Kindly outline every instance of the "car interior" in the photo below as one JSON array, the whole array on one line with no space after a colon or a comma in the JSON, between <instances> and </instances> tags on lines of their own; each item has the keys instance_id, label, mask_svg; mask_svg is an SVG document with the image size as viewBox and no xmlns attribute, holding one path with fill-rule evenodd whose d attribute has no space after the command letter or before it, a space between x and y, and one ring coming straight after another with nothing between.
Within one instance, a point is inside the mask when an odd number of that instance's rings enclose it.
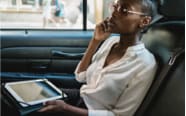
<instances>
[{"instance_id":1,"label":"car interior","mask_svg":"<svg viewBox=\"0 0 186 116\"><path fill-rule=\"evenodd\" d=\"M2 89L4 83L9 82L37 79L47 79L57 86L59 88L80 88L81 84L77 83L74 75L74 71L78 63L81 59L88 45L89 41L92 37L93 31L84 31L56 30L12 29L1 29L0 33L1 39L1 110L2 116L19 116L28 115L28 112L21 113L17 110L11 101L7 97L5 93ZM148 92L134 116L185 116L185 7L184 0L161 0L158 4L158 10L161 17L158 17L143 35L142 40L145 44L146 48L154 54L158 63L158 68L153 82ZM28 109L29 112L34 111L34 107Z\"/></svg>"}]
</instances>

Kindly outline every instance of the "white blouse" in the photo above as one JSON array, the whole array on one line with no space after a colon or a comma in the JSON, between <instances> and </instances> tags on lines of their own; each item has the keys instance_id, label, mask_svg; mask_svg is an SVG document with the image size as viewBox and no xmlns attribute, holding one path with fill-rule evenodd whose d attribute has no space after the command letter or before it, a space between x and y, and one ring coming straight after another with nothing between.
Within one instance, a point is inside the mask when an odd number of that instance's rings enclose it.
<instances>
[{"instance_id":1,"label":"white blouse","mask_svg":"<svg viewBox=\"0 0 186 116\"><path fill-rule=\"evenodd\" d=\"M92 59L92 62L86 71L78 73L77 72L79 65L77 67L75 73L77 81L82 82L86 82L86 84L81 87L80 92L81 96L85 103L88 108L88 115L91 116L132 116L138 108L144 97L151 84L156 71L157 65L154 56L145 48L143 43L134 46L128 47L128 48L124 56L119 60L114 63L107 66L103 68L104 63L106 58L109 53L112 46L117 42L119 42L119 37L112 37L107 39L100 48L94 55Z\"/></svg>"}]
</instances>

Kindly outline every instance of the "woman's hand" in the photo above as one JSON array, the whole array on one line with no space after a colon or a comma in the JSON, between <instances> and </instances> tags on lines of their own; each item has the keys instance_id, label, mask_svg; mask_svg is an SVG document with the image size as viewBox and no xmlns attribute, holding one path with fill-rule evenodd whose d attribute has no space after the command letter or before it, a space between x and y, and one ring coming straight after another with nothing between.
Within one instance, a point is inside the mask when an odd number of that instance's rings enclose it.
<instances>
[{"instance_id":1,"label":"woman's hand","mask_svg":"<svg viewBox=\"0 0 186 116\"><path fill-rule=\"evenodd\" d=\"M39 112L64 112L71 116L88 116L88 110L86 109L84 109L73 106L70 105L65 103L63 100L56 100L52 101L48 101L45 103L43 108L38 111Z\"/></svg>"},{"instance_id":2,"label":"woman's hand","mask_svg":"<svg viewBox=\"0 0 186 116\"><path fill-rule=\"evenodd\" d=\"M98 41L102 41L106 39L110 36L111 32L110 34L111 29L109 25L110 21L109 23L109 18L106 19L100 23L96 25L96 27L94 33L94 39Z\"/></svg>"},{"instance_id":3,"label":"woman's hand","mask_svg":"<svg viewBox=\"0 0 186 116\"><path fill-rule=\"evenodd\" d=\"M44 107L43 108L38 111L40 112L61 112L65 111L65 107L69 104L67 104L62 100L54 100L52 101L48 101L44 103Z\"/></svg>"}]
</instances>

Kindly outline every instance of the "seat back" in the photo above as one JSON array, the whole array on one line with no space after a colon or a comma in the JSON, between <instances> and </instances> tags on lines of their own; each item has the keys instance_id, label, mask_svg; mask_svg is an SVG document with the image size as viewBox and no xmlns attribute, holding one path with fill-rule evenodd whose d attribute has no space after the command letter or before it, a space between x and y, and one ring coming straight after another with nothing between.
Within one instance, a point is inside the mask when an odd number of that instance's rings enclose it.
<instances>
[{"instance_id":1,"label":"seat back","mask_svg":"<svg viewBox=\"0 0 186 116\"><path fill-rule=\"evenodd\" d=\"M159 13L165 17L152 26L150 28L146 34L142 37L144 39L142 39L146 46L155 56L158 62L158 69L153 82L145 98L135 114L135 116L183 116L185 112L184 110L185 96L185 80L185 57L184 52L175 59L174 58L175 62L172 65L167 74L164 76L165 78L160 85L156 92L153 93L153 88L157 86L158 82L161 78L161 75L160 75L168 64L170 59L171 59L173 53L179 49L185 50L185 23L184 18L185 13L184 8L185 10L184 4L184 0L164 0L159 8ZM152 93L154 94L152 98ZM180 6L177 5L180 4ZM177 6L176 8L174 7Z\"/></svg>"},{"instance_id":2,"label":"seat back","mask_svg":"<svg viewBox=\"0 0 186 116\"><path fill-rule=\"evenodd\" d=\"M184 73L185 69L185 54L181 54L176 60L171 68L166 75L165 78L161 84L160 87L155 94L153 99L152 99L148 105L147 109L144 111L142 116L184 116L185 112L185 77ZM154 86L157 84L155 80L155 82L156 84L152 85ZM161 78L156 78L159 79Z\"/></svg>"},{"instance_id":3,"label":"seat back","mask_svg":"<svg viewBox=\"0 0 186 116\"><path fill-rule=\"evenodd\" d=\"M164 16L166 20L185 20L185 0L158 0L161 2L159 8L159 13Z\"/></svg>"},{"instance_id":4,"label":"seat back","mask_svg":"<svg viewBox=\"0 0 186 116\"><path fill-rule=\"evenodd\" d=\"M165 76L166 79L161 83L160 87L152 98L152 94L154 91L153 89L159 84L159 80L162 78L160 74L165 70L165 66L169 65L169 61L171 58L173 53L179 49L183 50L185 45L184 38L184 22L167 22L165 23L161 23L154 26L143 36L143 40L146 46L155 56L157 60L158 64L158 69L155 77L151 87L150 88L143 102L137 111L135 115L136 116L182 116L184 113L184 103L185 92L184 88L185 84L184 65L185 61L183 52L177 59L176 58L174 63L171 67L169 71ZM174 106L177 105L177 107Z\"/></svg>"}]
</instances>

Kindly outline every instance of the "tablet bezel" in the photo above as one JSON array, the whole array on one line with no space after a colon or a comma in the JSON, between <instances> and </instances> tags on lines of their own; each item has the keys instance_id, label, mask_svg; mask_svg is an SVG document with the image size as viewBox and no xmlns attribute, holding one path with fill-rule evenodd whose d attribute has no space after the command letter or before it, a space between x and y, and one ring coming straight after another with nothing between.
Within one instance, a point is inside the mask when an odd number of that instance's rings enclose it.
<instances>
[{"instance_id":1,"label":"tablet bezel","mask_svg":"<svg viewBox=\"0 0 186 116\"><path fill-rule=\"evenodd\" d=\"M25 81L13 82L9 82L5 84L5 87L8 91L17 101L21 106L26 107L33 105L35 105L48 101L62 98L64 97L62 91L56 87L56 86L46 79L39 79L35 80L29 80ZM39 100L32 101L28 102L23 100L11 87L11 85L19 84L28 83L32 83L35 82L46 82L46 84L48 84L51 88L52 89L56 91L59 95L54 97L47 98Z\"/></svg>"}]
</instances>

